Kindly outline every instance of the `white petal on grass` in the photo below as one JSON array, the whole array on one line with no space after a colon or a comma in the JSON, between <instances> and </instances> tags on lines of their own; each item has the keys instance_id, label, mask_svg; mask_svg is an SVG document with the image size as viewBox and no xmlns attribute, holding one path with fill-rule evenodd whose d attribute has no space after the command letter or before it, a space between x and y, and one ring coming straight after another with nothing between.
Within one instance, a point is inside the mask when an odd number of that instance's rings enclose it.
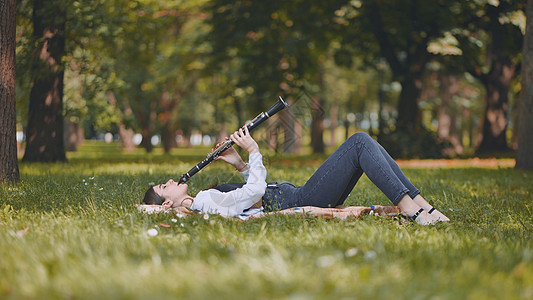
<instances>
[{"instance_id":1,"label":"white petal on grass","mask_svg":"<svg viewBox=\"0 0 533 300\"><path fill-rule=\"evenodd\" d=\"M158 234L158 233L157 229L151 228L153 229L149 229L147 232L148 235L151 236L157 236Z\"/></svg>"},{"instance_id":2,"label":"white petal on grass","mask_svg":"<svg viewBox=\"0 0 533 300\"><path fill-rule=\"evenodd\" d=\"M375 251L371 250L367 252L366 252L364 256L366 260L372 260L376 258L377 257L377 253Z\"/></svg>"},{"instance_id":3,"label":"white petal on grass","mask_svg":"<svg viewBox=\"0 0 533 300\"><path fill-rule=\"evenodd\" d=\"M358 252L358 249L353 247L350 248L345 251L345 256L347 257L351 257L355 256Z\"/></svg>"},{"instance_id":4,"label":"white petal on grass","mask_svg":"<svg viewBox=\"0 0 533 300\"><path fill-rule=\"evenodd\" d=\"M324 255L326 256L319 256L316 262L317 266L324 268L333 265L336 259L334 256L328 255Z\"/></svg>"},{"instance_id":5,"label":"white petal on grass","mask_svg":"<svg viewBox=\"0 0 533 300\"><path fill-rule=\"evenodd\" d=\"M162 261L160 256L159 255L155 255L153 256L152 257L152 263L157 266L161 265L161 261Z\"/></svg>"}]
</instances>

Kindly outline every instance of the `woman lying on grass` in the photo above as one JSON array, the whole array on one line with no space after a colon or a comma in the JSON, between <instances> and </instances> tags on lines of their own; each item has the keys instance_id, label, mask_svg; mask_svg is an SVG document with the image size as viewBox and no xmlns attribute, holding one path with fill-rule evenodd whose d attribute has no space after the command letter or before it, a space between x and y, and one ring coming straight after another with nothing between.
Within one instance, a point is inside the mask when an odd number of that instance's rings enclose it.
<instances>
[{"instance_id":1,"label":"woman lying on grass","mask_svg":"<svg viewBox=\"0 0 533 300\"><path fill-rule=\"evenodd\" d=\"M305 207L312 215L328 214L346 216L364 208L358 207L342 207L343 203L363 173L396 205L402 215L420 224L427 225L449 220L446 216L434 208L420 195L420 191L410 182L387 152L373 139L365 133L356 133L343 143L317 170L303 186L297 187L289 183L266 185L266 172L258 146L245 127L230 135L230 139L243 149L249 153L249 164L245 163L235 149L231 148L224 152L219 158L235 167L245 177L246 183L238 184L225 184L200 192L194 198L188 195L188 185L178 184L171 179L166 183L153 186L146 191L143 202L148 205L161 205L165 209L174 209L178 211L190 210L223 215L230 217L239 216L242 220L252 216L256 217L267 211L298 212L297 207Z\"/></svg>"}]
</instances>

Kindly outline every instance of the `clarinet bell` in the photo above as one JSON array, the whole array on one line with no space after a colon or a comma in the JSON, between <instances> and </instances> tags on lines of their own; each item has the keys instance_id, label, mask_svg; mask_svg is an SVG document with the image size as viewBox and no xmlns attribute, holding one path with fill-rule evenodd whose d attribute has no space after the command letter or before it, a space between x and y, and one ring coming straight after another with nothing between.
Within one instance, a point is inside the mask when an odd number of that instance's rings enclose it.
<instances>
[{"instance_id":1,"label":"clarinet bell","mask_svg":"<svg viewBox=\"0 0 533 300\"><path fill-rule=\"evenodd\" d=\"M269 117L275 114L281 110L287 107L288 107L288 105L280 95L279 98L277 102L269 109L268 109L266 113L268 117Z\"/></svg>"}]
</instances>

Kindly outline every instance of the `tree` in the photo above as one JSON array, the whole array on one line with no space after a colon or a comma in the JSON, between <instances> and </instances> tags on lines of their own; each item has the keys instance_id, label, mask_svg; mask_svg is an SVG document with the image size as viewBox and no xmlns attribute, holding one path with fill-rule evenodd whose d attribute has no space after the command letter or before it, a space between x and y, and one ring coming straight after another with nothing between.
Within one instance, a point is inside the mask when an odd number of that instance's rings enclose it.
<instances>
[{"instance_id":1,"label":"tree","mask_svg":"<svg viewBox=\"0 0 533 300\"><path fill-rule=\"evenodd\" d=\"M177 119L178 112L184 99L193 93L203 65L202 58L205 47L205 39L199 38L206 29L203 20L206 16L199 9L203 1L170 2L158 0L136 2L115 0L102 2L101 8L101 29L96 31L108 32L104 39L97 39L90 43L91 55L98 57L96 64L100 64L99 68L109 72L96 75L104 78L102 87L108 100L112 99L112 105L119 118L117 125L120 131L129 128L140 131L143 137L141 145L149 152L153 150L151 139L154 134L161 134L164 149L167 153L171 148L176 146L175 137L179 123ZM107 19L114 21L106 23ZM196 42L203 39L202 43Z\"/></svg>"},{"instance_id":2,"label":"tree","mask_svg":"<svg viewBox=\"0 0 533 300\"><path fill-rule=\"evenodd\" d=\"M456 75L442 74L439 78L440 88L441 102L438 108L437 114L438 124L437 132L439 139L449 142L451 147L445 149L447 153L446 154L463 154L463 145L456 127L457 119L459 116L457 106L454 102L454 98L460 91L460 78Z\"/></svg>"},{"instance_id":3,"label":"tree","mask_svg":"<svg viewBox=\"0 0 533 300\"><path fill-rule=\"evenodd\" d=\"M62 61L65 54L65 41L66 3L62 1L55 1L35 0L33 8L33 34L37 47L34 52L36 64L32 74L33 82L30 94L28 124L26 133L27 143L23 161L30 162L47 162L66 161L63 137L63 87L64 67Z\"/></svg>"},{"instance_id":4,"label":"tree","mask_svg":"<svg viewBox=\"0 0 533 300\"><path fill-rule=\"evenodd\" d=\"M19 181L19 173L17 157L16 132L16 116L15 105L16 101L15 94L15 47L16 25L16 0L0 1L0 100L0 182L10 182L14 183Z\"/></svg>"},{"instance_id":5,"label":"tree","mask_svg":"<svg viewBox=\"0 0 533 300\"><path fill-rule=\"evenodd\" d=\"M422 83L427 73L427 65L434 59L434 55L428 51L429 44L455 26L456 18L461 12L459 8L461 1L427 1L405 0L359 0L350 2L336 12L342 30L339 34L342 38L342 47L336 57L338 63L345 65L349 63L352 57L361 57L367 66L375 66L381 61L386 61L393 80L401 84L401 89L396 104L397 115L395 123L388 134L379 133L380 142L396 156L410 157L417 156L434 156L440 152L441 147L436 141L436 137L423 126L419 105L422 89Z\"/></svg>"},{"instance_id":6,"label":"tree","mask_svg":"<svg viewBox=\"0 0 533 300\"><path fill-rule=\"evenodd\" d=\"M521 76L522 87L520 100L518 149L516 159L516 168L520 169L533 170L533 89L531 85L533 81L533 0L528 0L526 11L526 17L527 23L523 46L522 78Z\"/></svg>"},{"instance_id":7,"label":"tree","mask_svg":"<svg viewBox=\"0 0 533 300\"><path fill-rule=\"evenodd\" d=\"M339 0L333 1L248 1L218 0L210 2L209 9L214 12L210 22L212 28L209 38L213 44L213 58L219 64L229 61L234 58L238 59L239 68L237 88L247 92L243 94L243 101L247 101L247 106L256 111L264 106L263 101L274 98L277 93L282 94L288 98L298 98L304 87L307 92L312 91L309 98L312 117L311 134L312 148L315 153L324 151L323 130L323 111L325 87L323 70L326 56L331 40L335 38L331 33L334 26L335 11L346 1ZM282 123L290 128L292 124Z\"/></svg>"},{"instance_id":8,"label":"tree","mask_svg":"<svg viewBox=\"0 0 533 300\"><path fill-rule=\"evenodd\" d=\"M396 125L399 130L415 131L419 128L421 123L417 101L421 91L421 82L425 73L426 65L433 56L426 50L430 41L442 35L444 31L453 26L453 12L457 5L456 1L448 2L431 2L406 0L402 1L369 1L353 1L350 6L346 6L339 12L339 16L346 22L347 28L343 35L343 44L354 49L358 55L363 56L371 65L378 58L384 58L387 62L392 73L393 79L401 83L402 87L398 103L398 115Z\"/></svg>"},{"instance_id":9,"label":"tree","mask_svg":"<svg viewBox=\"0 0 533 300\"><path fill-rule=\"evenodd\" d=\"M483 154L509 151L510 149L507 144L507 137L509 101L509 90L517 68L517 59L519 55L522 35L518 27L511 22L509 16L522 8L523 4L519 1L501 0L503 1L481 1L479 7L474 7L471 11L471 15L478 16L471 19L469 24L465 24L467 34L462 39L462 48L464 52L464 65L469 73L480 81L485 88L485 106L480 143L476 149L476 153ZM484 47L478 46L481 41Z\"/></svg>"}]
</instances>

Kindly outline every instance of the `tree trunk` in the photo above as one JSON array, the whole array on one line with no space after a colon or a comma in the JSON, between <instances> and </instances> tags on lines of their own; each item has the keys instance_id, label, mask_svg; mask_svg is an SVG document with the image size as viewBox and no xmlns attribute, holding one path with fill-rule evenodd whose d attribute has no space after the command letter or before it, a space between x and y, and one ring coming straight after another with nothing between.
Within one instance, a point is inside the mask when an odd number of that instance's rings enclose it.
<instances>
[{"instance_id":1,"label":"tree trunk","mask_svg":"<svg viewBox=\"0 0 533 300\"><path fill-rule=\"evenodd\" d=\"M175 119L173 115L174 110L178 107L182 99L183 94L188 93L186 88L183 92L176 91L172 95L167 91L163 91L160 103L160 107L161 111L158 118L162 126L161 131L162 140L164 151L165 153L169 153L171 149L177 147L176 136Z\"/></svg>"},{"instance_id":2,"label":"tree trunk","mask_svg":"<svg viewBox=\"0 0 533 300\"><path fill-rule=\"evenodd\" d=\"M311 142L313 153L325 153L325 147L323 139L324 123L323 125L324 115L324 111L322 107L322 103L323 101L321 97L316 97L311 100L311 110L312 115L311 134Z\"/></svg>"},{"instance_id":3,"label":"tree trunk","mask_svg":"<svg viewBox=\"0 0 533 300\"><path fill-rule=\"evenodd\" d=\"M68 121L66 123L65 138L67 151L77 151L78 147L84 142L84 132L83 128L79 126L79 124Z\"/></svg>"},{"instance_id":4,"label":"tree trunk","mask_svg":"<svg viewBox=\"0 0 533 300\"><path fill-rule=\"evenodd\" d=\"M132 128L126 128L126 126L122 123L118 125L119 143L122 150L126 152L132 152L136 150L136 146L133 140L135 133Z\"/></svg>"},{"instance_id":5,"label":"tree trunk","mask_svg":"<svg viewBox=\"0 0 533 300\"><path fill-rule=\"evenodd\" d=\"M293 143L292 152L290 153L296 154L300 154L301 150L303 133L303 126L301 122L298 122L295 118L294 120L294 137L295 139Z\"/></svg>"},{"instance_id":6,"label":"tree trunk","mask_svg":"<svg viewBox=\"0 0 533 300\"><path fill-rule=\"evenodd\" d=\"M522 87L520 101L519 130L518 146L515 169L533 170L533 85L530 84L533 82L533 0L528 0L526 12L527 18L526 32L525 34L523 48L523 62L521 79Z\"/></svg>"},{"instance_id":7,"label":"tree trunk","mask_svg":"<svg viewBox=\"0 0 533 300\"><path fill-rule=\"evenodd\" d=\"M8 182L13 183L19 182L19 173L17 155L16 126L15 67L15 51L16 43L15 39L16 33L16 0L0 1L0 101L0 183Z\"/></svg>"},{"instance_id":8,"label":"tree trunk","mask_svg":"<svg viewBox=\"0 0 533 300\"><path fill-rule=\"evenodd\" d=\"M35 54L40 64L33 74L33 85L30 93L30 97L27 132L27 144L23 161L32 162L47 162L66 161L63 137L63 85L64 69L61 60L65 53L65 40L64 33L66 14L64 6L60 3L49 1L35 0L33 16L34 28L34 39L40 44Z\"/></svg>"},{"instance_id":9,"label":"tree trunk","mask_svg":"<svg viewBox=\"0 0 533 300\"><path fill-rule=\"evenodd\" d=\"M218 127L219 129L217 133L215 143L217 143L224 142L226 137L230 137L229 136L226 123L224 122L223 121L219 127Z\"/></svg>"},{"instance_id":10,"label":"tree trunk","mask_svg":"<svg viewBox=\"0 0 533 300\"><path fill-rule=\"evenodd\" d=\"M273 149L273 150L277 151L278 145L278 134L277 130L278 124L278 114L277 114L267 119L266 141L269 149Z\"/></svg>"},{"instance_id":11,"label":"tree trunk","mask_svg":"<svg viewBox=\"0 0 533 300\"><path fill-rule=\"evenodd\" d=\"M124 110L120 109L119 105L114 93L111 91L107 91L107 96L109 104L115 107L122 114L120 123L118 125L119 143L122 150L127 152L131 152L135 151L137 147L133 141L133 138L135 134L134 130L125 126L124 121L124 115L129 116L133 114L133 112L130 106L128 101L123 101Z\"/></svg>"},{"instance_id":12,"label":"tree trunk","mask_svg":"<svg viewBox=\"0 0 533 300\"><path fill-rule=\"evenodd\" d=\"M302 138L302 125L297 119L291 107L292 103L292 98L287 99L289 106L290 107L280 112L280 118L282 122L284 131L284 153L298 154L301 150Z\"/></svg>"},{"instance_id":13,"label":"tree trunk","mask_svg":"<svg viewBox=\"0 0 533 300\"><path fill-rule=\"evenodd\" d=\"M295 131L295 118L287 108L279 113L279 117L283 131L284 138L283 145L283 153L295 153L295 144L296 140Z\"/></svg>"},{"instance_id":14,"label":"tree trunk","mask_svg":"<svg viewBox=\"0 0 533 300\"><path fill-rule=\"evenodd\" d=\"M457 77L452 75L450 76L445 75L440 78L440 87L441 103L438 109L438 123L437 134L439 138L444 141L448 141L451 145L451 149L445 149L445 154L451 155L458 154L462 154L464 150L461 140L458 134L456 126L457 116L456 106L454 103L453 98L459 91L459 81Z\"/></svg>"},{"instance_id":15,"label":"tree trunk","mask_svg":"<svg viewBox=\"0 0 533 300\"><path fill-rule=\"evenodd\" d=\"M163 145L164 153L169 153L171 149L175 148L177 147L176 136L175 131L171 128L169 124L164 124L166 125L162 125L161 132L161 141Z\"/></svg>"},{"instance_id":16,"label":"tree trunk","mask_svg":"<svg viewBox=\"0 0 533 300\"><path fill-rule=\"evenodd\" d=\"M336 141L336 136L335 132L338 125L338 110L339 106L337 101L333 101L330 112L330 137L329 146L331 147L335 147Z\"/></svg>"},{"instance_id":17,"label":"tree trunk","mask_svg":"<svg viewBox=\"0 0 533 300\"><path fill-rule=\"evenodd\" d=\"M475 153L482 154L500 152L505 152L510 150L508 146L506 133L508 121L508 96L510 83L514 75L515 67L510 60L501 58L493 59L493 68L484 83L486 91L484 117L482 128L482 139Z\"/></svg>"},{"instance_id":18,"label":"tree trunk","mask_svg":"<svg viewBox=\"0 0 533 300\"><path fill-rule=\"evenodd\" d=\"M142 137L141 146L145 149L147 153L151 153L152 152L154 147L153 146L151 142L152 133L147 129L141 129L141 133Z\"/></svg>"},{"instance_id":19,"label":"tree trunk","mask_svg":"<svg viewBox=\"0 0 533 300\"><path fill-rule=\"evenodd\" d=\"M310 102L310 107L312 120L311 127L311 146L314 153L325 153L325 144L323 139L324 127L324 118L325 112L323 106L324 100L321 95L313 96L308 94ZM320 91L325 91L325 83L324 74L323 61L321 61L317 74L317 81L319 85Z\"/></svg>"},{"instance_id":20,"label":"tree trunk","mask_svg":"<svg viewBox=\"0 0 533 300\"><path fill-rule=\"evenodd\" d=\"M399 98L397 112L398 110L397 125L397 130L402 131L414 132L420 124L420 119L418 105L417 101L420 95L420 87L418 87L416 83L416 79L412 78L407 78L401 82L402 89Z\"/></svg>"},{"instance_id":21,"label":"tree trunk","mask_svg":"<svg viewBox=\"0 0 533 300\"><path fill-rule=\"evenodd\" d=\"M163 91L161 97L160 103L160 107L161 111L158 116L158 119L161 125L161 137L164 153L169 153L171 149L177 147L177 144L175 140L175 135L171 125L173 105L173 100L172 100L168 91Z\"/></svg>"},{"instance_id":22,"label":"tree trunk","mask_svg":"<svg viewBox=\"0 0 533 300\"><path fill-rule=\"evenodd\" d=\"M155 101L151 101L149 107L149 111L147 114L141 110L137 110L137 114L141 125L141 133L142 137L141 146L144 147L147 153L151 153L154 147L151 141L152 136L155 128L155 122L157 118L156 108L157 104Z\"/></svg>"},{"instance_id":23,"label":"tree trunk","mask_svg":"<svg viewBox=\"0 0 533 300\"><path fill-rule=\"evenodd\" d=\"M506 133L508 121L508 96L511 81L515 73L515 66L509 57L505 52L504 47L505 36L507 33L501 24L499 19L502 12L502 5L498 6L488 6L487 15L491 24L489 33L491 36L491 42L487 50L487 61L490 68L488 73L479 76L486 90L484 116L481 131L481 140L476 151L477 154L482 154L511 151L507 143Z\"/></svg>"}]
</instances>

